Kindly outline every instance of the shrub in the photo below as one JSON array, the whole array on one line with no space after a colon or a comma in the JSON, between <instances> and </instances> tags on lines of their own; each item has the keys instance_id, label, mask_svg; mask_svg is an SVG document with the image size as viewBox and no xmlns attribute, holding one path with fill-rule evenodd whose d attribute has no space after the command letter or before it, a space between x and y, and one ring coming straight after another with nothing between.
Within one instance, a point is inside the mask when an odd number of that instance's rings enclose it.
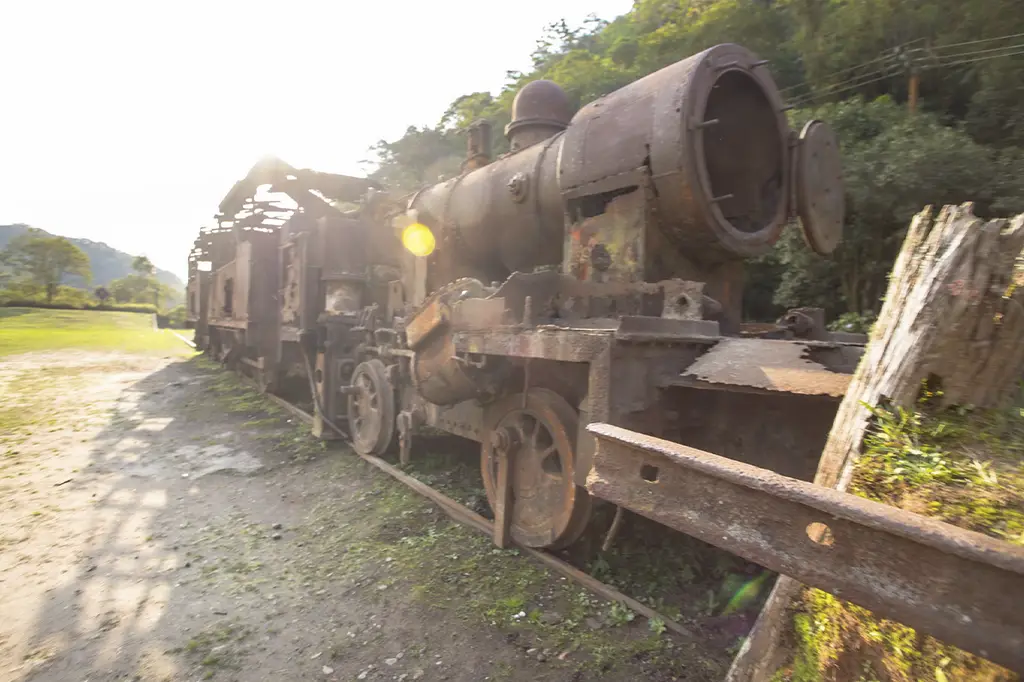
<instances>
[{"instance_id":1,"label":"shrub","mask_svg":"<svg viewBox=\"0 0 1024 682\"><path fill-rule=\"evenodd\" d=\"M153 304L131 304L101 305L90 303L83 305L77 305L66 302L55 301L51 303L30 299L2 298L0 302L0 306L7 307L22 307L48 309L101 311L111 311L156 314L157 310Z\"/></svg>"},{"instance_id":2,"label":"shrub","mask_svg":"<svg viewBox=\"0 0 1024 682\"><path fill-rule=\"evenodd\" d=\"M185 326L187 315L185 305L179 305L169 311L167 316L171 327L176 328L184 328Z\"/></svg>"}]
</instances>

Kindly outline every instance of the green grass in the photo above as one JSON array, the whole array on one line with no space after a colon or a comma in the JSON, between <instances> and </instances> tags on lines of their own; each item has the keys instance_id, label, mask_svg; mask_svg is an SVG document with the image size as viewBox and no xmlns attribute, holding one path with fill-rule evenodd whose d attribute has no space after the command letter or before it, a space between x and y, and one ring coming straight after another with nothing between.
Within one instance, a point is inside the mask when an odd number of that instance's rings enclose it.
<instances>
[{"instance_id":1,"label":"green grass","mask_svg":"<svg viewBox=\"0 0 1024 682\"><path fill-rule=\"evenodd\" d=\"M16 308L0 308L0 356L36 351L72 349L118 351L136 353L173 353L187 355L193 350L168 330L154 330L152 315L108 311L50 310L49 309Z\"/></svg>"}]
</instances>

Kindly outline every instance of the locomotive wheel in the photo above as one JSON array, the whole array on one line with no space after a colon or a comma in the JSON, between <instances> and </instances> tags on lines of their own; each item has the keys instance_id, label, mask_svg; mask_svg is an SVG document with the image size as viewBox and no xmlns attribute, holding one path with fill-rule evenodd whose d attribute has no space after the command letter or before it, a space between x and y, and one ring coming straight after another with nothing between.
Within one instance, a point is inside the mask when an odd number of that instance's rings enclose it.
<instances>
[{"instance_id":1,"label":"locomotive wheel","mask_svg":"<svg viewBox=\"0 0 1024 682\"><path fill-rule=\"evenodd\" d=\"M352 374L351 385L354 390L348 396L347 409L348 423L353 445L356 451L362 454L382 454L388 450L392 442L395 430L395 406L393 389L387 377L386 368L380 360L373 359L357 365Z\"/></svg>"},{"instance_id":2,"label":"locomotive wheel","mask_svg":"<svg viewBox=\"0 0 1024 682\"><path fill-rule=\"evenodd\" d=\"M489 410L489 428L482 447L481 468L485 488L491 508L495 507L498 464L497 448L506 447L512 458L510 470L513 494L511 534L515 541L527 547L560 549L572 544L582 533L590 519L591 499L586 489L575 485L575 443L578 419L575 410L559 395L547 389L532 389L527 393L525 407L522 394L510 395Z\"/></svg>"}]
</instances>

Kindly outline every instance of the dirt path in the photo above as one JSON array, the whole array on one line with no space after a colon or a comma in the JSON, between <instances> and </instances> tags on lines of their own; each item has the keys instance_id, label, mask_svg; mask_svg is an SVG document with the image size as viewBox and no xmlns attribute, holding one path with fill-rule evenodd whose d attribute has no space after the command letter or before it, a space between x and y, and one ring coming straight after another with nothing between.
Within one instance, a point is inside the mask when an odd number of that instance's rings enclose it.
<instances>
[{"instance_id":1,"label":"dirt path","mask_svg":"<svg viewBox=\"0 0 1024 682\"><path fill-rule=\"evenodd\" d=\"M492 680L677 679L716 679L721 663L634 620L511 552L496 550L486 540L450 523L437 510L338 448L326 448L231 376L196 359L67 352L16 356L0 363L0 680Z\"/></svg>"}]
</instances>

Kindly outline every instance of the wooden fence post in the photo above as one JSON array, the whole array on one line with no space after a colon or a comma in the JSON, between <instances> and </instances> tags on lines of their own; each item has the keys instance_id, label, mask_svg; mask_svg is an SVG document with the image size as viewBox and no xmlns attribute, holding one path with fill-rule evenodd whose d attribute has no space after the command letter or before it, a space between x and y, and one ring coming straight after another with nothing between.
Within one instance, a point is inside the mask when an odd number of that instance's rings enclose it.
<instances>
[{"instance_id":1,"label":"wooden fence post","mask_svg":"<svg viewBox=\"0 0 1024 682\"><path fill-rule=\"evenodd\" d=\"M935 220L930 206L914 217L891 275L885 302L859 366L839 408L818 467L815 484L846 490L851 480L871 415L865 405L889 404L908 408L916 402L924 379L938 380L944 405L997 406L1015 389L1024 369L1024 283L1021 266L1024 244L1024 213L1012 219L982 220L973 216L971 204L944 207ZM728 674L729 682L766 682L793 654L786 647L792 624L789 608L804 586L794 580L781 576Z\"/></svg>"}]
</instances>

